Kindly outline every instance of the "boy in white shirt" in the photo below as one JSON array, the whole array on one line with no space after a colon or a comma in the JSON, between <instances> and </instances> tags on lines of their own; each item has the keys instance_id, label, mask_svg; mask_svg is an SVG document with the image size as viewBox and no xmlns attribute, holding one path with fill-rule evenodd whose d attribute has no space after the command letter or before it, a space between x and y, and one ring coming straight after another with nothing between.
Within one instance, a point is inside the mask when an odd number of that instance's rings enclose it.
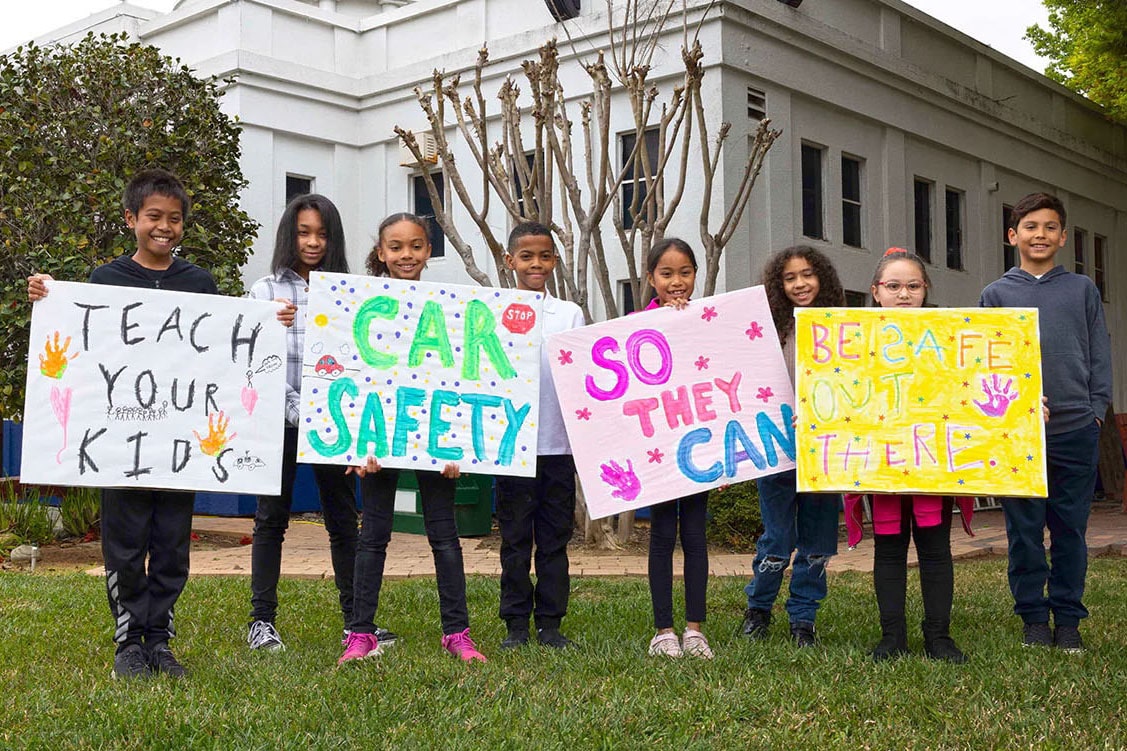
<instances>
[{"instance_id":1,"label":"boy in white shirt","mask_svg":"<svg viewBox=\"0 0 1127 751\"><path fill-rule=\"evenodd\" d=\"M549 366L547 349L542 347L537 473L534 478L502 476L497 478L497 516L502 538L501 550L500 616L508 628L501 649L514 649L529 643L529 616L534 616L539 644L562 650L574 643L560 632L560 623L566 612L570 586L567 546L573 533L576 493L575 468ZM528 222L517 225L510 234L504 262L516 275L518 289L543 293L542 337L585 325L584 315L576 304L553 297L545 288L558 259L550 229L543 224ZM530 574L534 543L537 581L534 587Z\"/></svg>"}]
</instances>

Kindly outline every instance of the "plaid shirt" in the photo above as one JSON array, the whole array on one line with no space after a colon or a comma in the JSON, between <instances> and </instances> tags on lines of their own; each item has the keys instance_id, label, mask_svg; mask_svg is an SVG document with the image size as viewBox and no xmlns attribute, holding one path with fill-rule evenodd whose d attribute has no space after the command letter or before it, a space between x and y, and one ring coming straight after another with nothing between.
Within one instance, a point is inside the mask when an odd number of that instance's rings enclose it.
<instances>
[{"instance_id":1,"label":"plaid shirt","mask_svg":"<svg viewBox=\"0 0 1127 751\"><path fill-rule=\"evenodd\" d=\"M249 297L260 300L288 299L298 306L293 325L286 332L287 351L286 388L286 420L291 426L298 427L300 415L300 393L306 324L306 314L308 299L308 282L290 268L285 268L272 275L261 278L253 284L248 294Z\"/></svg>"}]
</instances>

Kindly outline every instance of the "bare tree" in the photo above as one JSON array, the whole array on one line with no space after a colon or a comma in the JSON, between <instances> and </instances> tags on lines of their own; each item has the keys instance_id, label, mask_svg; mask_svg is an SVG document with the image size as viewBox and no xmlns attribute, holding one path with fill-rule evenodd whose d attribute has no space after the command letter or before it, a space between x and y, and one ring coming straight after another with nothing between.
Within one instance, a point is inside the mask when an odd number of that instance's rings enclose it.
<instances>
[{"instance_id":1,"label":"bare tree","mask_svg":"<svg viewBox=\"0 0 1127 751\"><path fill-rule=\"evenodd\" d=\"M581 63L591 89L569 99L560 80L560 51L554 38L540 47L538 56L521 64L528 97L523 97L515 76L507 76L496 93L500 110L488 112L482 80L490 59L486 47L478 52L469 93L463 96L461 75L435 71L430 86L414 89L435 142L445 196L453 194L489 250L500 286L511 287L515 282L503 263L504 239L496 237L487 218L495 201L510 222L538 221L552 228L561 254L550 290L559 297L577 302L590 322L596 306L610 318L618 314L606 253L622 251L633 299L640 302L650 296L642 266L651 246L662 239L684 199L689 170L699 163L702 191L689 202L698 213L700 238L704 251L704 296L714 294L723 251L737 228L766 155L779 133L763 119L755 132L736 193L715 224L711 213L716 176L732 126L722 122L713 138L709 134L701 88L705 70L699 32L715 1L692 3L688 0L619 0L606 0L607 50L598 50ZM451 241L473 279L488 286L495 281L478 265L475 249L450 216L415 134L398 126L394 130L421 167L439 226ZM669 23L679 14L682 22L679 79L664 96L650 77ZM633 123L632 151L618 164L615 159L617 137L611 121L613 101L625 95ZM581 501L578 512L588 537L606 546L616 546L610 520L591 522ZM451 136L459 137L471 156L471 169L455 161ZM618 516L618 538L630 536L633 513ZM699 20L689 29L690 4L700 9ZM471 191L466 180L481 181Z\"/></svg>"}]
</instances>

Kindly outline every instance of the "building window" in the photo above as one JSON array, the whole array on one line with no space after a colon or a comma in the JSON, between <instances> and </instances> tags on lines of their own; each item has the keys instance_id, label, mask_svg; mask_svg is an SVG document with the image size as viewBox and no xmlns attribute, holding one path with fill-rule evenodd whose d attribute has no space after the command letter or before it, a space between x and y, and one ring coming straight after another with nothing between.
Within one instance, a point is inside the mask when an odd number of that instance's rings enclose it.
<instances>
[{"instance_id":1,"label":"building window","mask_svg":"<svg viewBox=\"0 0 1127 751\"><path fill-rule=\"evenodd\" d=\"M747 113L750 120L759 121L765 118L766 114L766 93L748 86L747 93Z\"/></svg>"},{"instance_id":2,"label":"building window","mask_svg":"<svg viewBox=\"0 0 1127 751\"><path fill-rule=\"evenodd\" d=\"M1086 274L1086 265L1085 261L1086 247L1086 231L1076 226L1073 233L1074 251L1074 269L1075 273L1082 275Z\"/></svg>"},{"instance_id":3,"label":"building window","mask_svg":"<svg viewBox=\"0 0 1127 751\"><path fill-rule=\"evenodd\" d=\"M1010 243L1009 236L1009 230L1011 225L1013 206L1003 205L1001 214L1002 222L1002 241L1004 269L1005 271L1018 265L1016 249L1016 246Z\"/></svg>"},{"instance_id":4,"label":"building window","mask_svg":"<svg viewBox=\"0 0 1127 751\"><path fill-rule=\"evenodd\" d=\"M432 250L431 258L442 258L445 254L445 236L436 220L434 206L427 188L425 178L421 175L417 175L412 178L413 206L414 214L426 220L428 224L428 232ZM440 201L444 204L444 189L442 172L438 169L429 173L435 184Z\"/></svg>"},{"instance_id":5,"label":"building window","mask_svg":"<svg viewBox=\"0 0 1127 751\"><path fill-rule=\"evenodd\" d=\"M807 237L825 240L823 206L823 159L824 149L808 144L801 145L802 212L802 234Z\"/></svg>"},{"instance_id":6,"label":"building window","mask_svg":"<svg viewBox=\"0 0 1127 751\"><path fill-rule=\"evenodd\" d=\"M620 135L620 142L622 157L622 165L625 171L621 189L622 213L622 224L626 230L634 227L636 213L638 218L643 218L647 213L644 207L647 191L641 149L637 154L633 154L637 138L636 134L631 132ZM649 128L644 133L645 158L648 162L650 175L655 176L660 159L659 148L659 136L657 128Z\"/></svg>"},{"instance_id":7,"label":"building window","mask_svg":"<svg viewBox=\"0 0 1127 751\"><path fill-rule=\"evenodd\" d=\"M963 217L963 206L964 194L960 191L946 188L945 193L946 243L947 258L945 263L949 269L958 270L963 270L963 250L964 240Z\"/></svg>"},{"instance_id":8,"label":"building window","mask_svg":"<svg viewBox=\"0 0 1127 751\"><path fill-rule=\"evenodd\" d=\"M875 303L872 298L870 293L866 292L845 289L844 291L846 307L863 307Z\"/></svg>"},{"instance_id":9,"label":"building window","mask_svg":"<svg viewBox=\"0 0 1127 751\"><path fill-rule=\"evenodd\" d=\"M620 315L627 315L634 312L637 308L635 304L632 287L629 280L619 280Z\"/></svg>"},{"instance_id":10,"label":"building window","mask_svg":"<svg viewBox=\"0 0 1127 751\"><path fill-rule=\"evenodd\" d=\"M1106 250L1106 237L1096 234L1093 238L1093 270L1094 280L1102 299L1105 303L1109 301L1106 288L1105 272Z\"/></svg>"},{"instance_id":11,"label":"building window","mask_svg":"<svg viewBox=\"0 0 1127 751\"><path fill-rule=\"evenodd\" d=\"M309 177L296 175L287 173L285 177L286 203L288 205L291 200L297 196L309 194L313 192L313 178Z\"/></svg>"},{"instance_id":12,"label":"building window","mask_svg":"<svg viewBox=\"0 0 1127 751\"><path fill-rule=\"evenodd\" d=\"M926 262L931 263L932 227L932 183L917 177L914 181L914 229L915 253Z\"/></svg>"},{"instance_id":13,"label":"building window","mask_svg":"<svg viewBox=\"0 0 1127 751\"><path fill-rule=\"evenodd\" d=\"M841 162L842 172L842 240L843 244L854 247L863 247L862 229L861 180L862 161L858 159L843 155Z\"/></svg>"}]
</instances>

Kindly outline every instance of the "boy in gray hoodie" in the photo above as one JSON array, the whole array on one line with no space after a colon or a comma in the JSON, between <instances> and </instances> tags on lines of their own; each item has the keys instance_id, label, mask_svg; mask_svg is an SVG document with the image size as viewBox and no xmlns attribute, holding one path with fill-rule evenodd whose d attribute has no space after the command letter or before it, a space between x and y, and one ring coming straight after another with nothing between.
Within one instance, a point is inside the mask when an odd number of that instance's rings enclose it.
<instances>
[{"instance_id":1,"label":"boy in gray hoodie","mask_svg":"<svg viewBox=\"0 0 1127 751\"><path fill-rule=\"evenodd\" d=\"M1024 621L1024 646L1054 646L1073 653L1084 649L1077 625L1088 613L1082 602L1087 566L1086 530L1096 478L1099 431L1110 400L1112 386L1110 342L1100 294L1089 277L1072 273L1054 262L1057 252L1067 243L1066 214L1062 201L1048 193L1033 193L1014 204L1008 238L1020 253L1020 264L982 290L981 307L1034 307L1038 309L1044 385L1050 416L1046 429L1048 498L1015 498L1002 500L1008 539L1008 580L1015 603L1014 611ZM1051 539L1051 565L1046 559L1043 538L1046 525ZM1049 627L1050 612L1056 629Z\"/></svg>"}]
</instances>

